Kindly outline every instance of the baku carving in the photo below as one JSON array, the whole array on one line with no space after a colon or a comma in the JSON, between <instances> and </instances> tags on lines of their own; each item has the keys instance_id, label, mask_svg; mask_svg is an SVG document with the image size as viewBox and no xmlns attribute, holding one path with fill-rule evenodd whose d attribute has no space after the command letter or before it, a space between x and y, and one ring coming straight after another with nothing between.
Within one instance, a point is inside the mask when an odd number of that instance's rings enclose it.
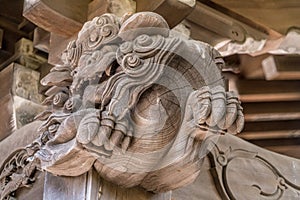
<instances>
[{"instance_id":1,"label":"baku carving","mask_svg":"<svg viewBox=\"0 0 300 200\"><path fill-rule=\"evenodd\" d=\"M50 88L46 93L47 97L44 103L50 106L48 110L40 114L37 118L44 121L39 130L41 135L36 142L40 148L33 150L33 158L38 160L41 168L54 174L70 176L75 176L85 173L93 166L102 177L121 186L127 187L140 186L149 191L160 192L171 190L192 182L198 176L203 158L208 153L203 141L215 134L239 133L243 129L244 118L239 100L235 93L226 91L225 84L221 72L223 61L219 53L207 44L182 37L178 34L170 34L170 30L165 20L157 14L149 12L144 12L124 16L121 20L111 14L105 14L86 23L78 35L77 40L70 42L66 50L62 55L63 65L55 66L41 82Z\"/></svg>"},{"instance_id":2,"label":"baku carving","mask_svg":"<svg viewBox=\"0 0 300 200\"><path fill-rule=\"evenodd\" d=\"M112 182L125 187L141 186L147 190L157 192L169 190L176 188L193 181L200 169L201 160L197 152L200 152L201 142L210 134L222 133L226 130L232 133L240 132L243 126L243 118L242 109L235 93L225 91L225 86L221 71L223 60L216 50L204 43L169 35L170 29L162 17L154 13L145 12L123 17L121 21L111 14L106 14L86 23L78 35L78 39L70 43L63 55L64 65L55 67L42 81L43 85L52 86L48 92L47 103L51 103L51 108L40 117L46 120L40 128L41 133L48 139L36 154L41 161L42 168L55 174L71 176L76 176L88 171L93 165L101 176ZM172 174L178 173L178 169L182 170L182 175L177 175L170 179L166 178Z\"/></svg>"}]
</instances>

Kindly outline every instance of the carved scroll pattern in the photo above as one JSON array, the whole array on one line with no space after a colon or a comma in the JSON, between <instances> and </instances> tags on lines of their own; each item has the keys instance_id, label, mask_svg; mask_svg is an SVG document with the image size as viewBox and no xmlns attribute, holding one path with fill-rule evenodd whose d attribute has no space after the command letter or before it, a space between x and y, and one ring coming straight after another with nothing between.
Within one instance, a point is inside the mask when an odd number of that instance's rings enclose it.
<instances>
[{"instance_id":1,"label":"carved scroll pattern","mask_svg":"<svg viewBox=\"0 0 300 200\"><path fill-rule=\"evenodd\" d=\"M37 118L44 121L39 130L41 135L37 142L39 148L34 153L34 159L41 161L41 168L58 175L77 176L86 172L93 166L101 176L111 182L124 187L140 186L150 191L159 192L168 191L182 186L194 181L200 170L201 159L206 155L199 156L199 150L202 142L207 135L230 132L234 134L242 130L244 119L241 106L236 94L225 91L224 81L221 72L223 62L218 53L209 45L199 42L169 35L170 30L165 20L155 13L146 12L134 14L120 22L117 17L111 14L106 14L86 23L78 35L78 39L70 43L61 57L65 64L55 66L41 82L50 88L46 93L47 97L44 103L49 106L48 110L40 114ZM11 192L18 188L20 184L9 191Z\"/></svg>"},{"instance_id":2,"label":"carved scroll pattern","mask_svg":"<svg viewBox=\"0 0 300 200\"><path fill-rule=\"evenodd\" d=\"M31 145L26 148L24 148L17 150L13 153L10 156L4 163L4 164L0 170L1 174L0 175L0 200L6 200L10 199L10 197L14 196L14 191L22 187L30 187L35 181L36 174L37 170L40 170L39 166L40 166L39 160L34 157L34 153L39 149L39 145L35 143L35 144Z\"/></svg>"},{"instance_id":3,"label":"carved scroll pattern","mask_svg":"<svg viewBox=\"0 0 300 200\"><path fill-rule=\"evenodd\" d=\"M283 175L276 167L266 159L262 157L257 153L241 149L236 149L234 150L229 147L227 150L221 150L215 143L215 148L208 154L212 167L211 172L215 180L215 183L221 197L228 200L243 199L247 200L256 199L266 200L285 199L294 199L295 197L300 195L300 185L298 184L296 179L290 180Z\"/></svg>"}]
</instances>

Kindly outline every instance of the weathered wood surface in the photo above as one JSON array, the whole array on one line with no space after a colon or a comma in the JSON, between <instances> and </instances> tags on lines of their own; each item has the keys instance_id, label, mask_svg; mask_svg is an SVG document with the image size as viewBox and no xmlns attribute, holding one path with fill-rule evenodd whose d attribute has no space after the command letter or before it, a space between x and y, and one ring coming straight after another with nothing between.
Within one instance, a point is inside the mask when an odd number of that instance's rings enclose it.
<instances>
[{"instance_id":1,"label":"weathered wood surface","mask_svg":"<svg viewBox=\"0 0 300 200\"><path fill-rule=\"evenodd\" d=\"M184 199L188 196L190 200L203 199L225 200L234 199L252 200L255 199L299 199L299 168L300 162L299 160L280 155L261 148L230 135L220 136L212 142L216 148L209 152L202 166L202 171L194 183L186 187L178 189L173 192L172 198L177 199Z\"/></svg>"},{"instance_id":2,"label":"weathered wood surface","mask_svg":"<svg viewBox=\"0 0 300 200\"><path fill-rule=\"evenodd\" d=\"M235 85L242 101L245 102L255 102L262 101L260 102L277 101L296 101L300 99L300 93L299 89L300 85L300 81L296 80L273 81L257 80L253 80L239 79L241 80L236 80L236 84Z\"/></svg>"},{"instance_id":3,"label":"weathered wood surface","mask_svg":"<svg viewBox=\"0 0 300 200\"><path fill-rule=\"evenodd\" d=\"M1 43L0 52L0 70L2 70L4 66L3 67L2 63L8 60L14 53L14 46L17 41L21 38L25 38L29 39L33 30L36 27L31 23L24 21L24 17L22 16L23 4L23 0L16 0L14 1L4 0L1 2L0 13L1 13L0 20L0 39ZM2 32L2 37L1 35Z\"/></svg>"},{"instance_id":4,"label":"weathered wood surface","mask_svg":"<svg viewBox=\"0 0 300 200\"><path fill-rule=\"evenodd\" d=\"M171 200L172 192L170 191L165 193L155 194L151 193L153 192L148 192L140 188L134 187L136 188L123 188L108 182L104 180L101 180L100 195L98 196L100 196L99 200L112 200L110 199L119 200Z\"/></svg>"},{"instance_id":5,"label":"weathered wood surface","mask_svg":"<svg viewBox=\"0 0 300 200\"><path fill-rule=\"evenodd\" d=\"M262 65L265 76L267 80L295 80L300 79L300 71L299 66L300 60L300 56L296 55L290 55L282 56L284 55L279 56L273 55L275 56L270 56L265 59L262 61Z\"/></svg>"},{"instance_id":6,"label":"weathered wood surface","mask_svg":"<svg viewBox=\"0 0 300 200\"><path fill-rule=\"evenodd\" d=\"M98 175L91 170L87 173L85 173L77 177L63 177L55 176L49 173L46 173L44 190L43 197L44 200L60 199L61 200L83 200L81 199L90 200L94 200L99 199L99 194L100 182L101 180Z\"/></svg>"},{"instance_id":7,"label":"weathered wood surface","mask_svg":"<svg viewBox=\"0 0 300 200\"><path fill-rule=\"evenodd\" d=\"M46 58L35 53L35 52L32 41L25 38L22 38L15 43L15 48L14 53L10 58L5 60L4 62L0 63L0 69L2 69L7 66L14 62L16 62L22 65L32 69L38 69L40 65L48 61L47 60Z\"/></svg>"},{"instance_id":8,"label":"weathered wood surface","mask_svg":"<svg viewBox=\"0 0 300 200\"><path fill-rule=\"evenodd\" d=\"M269 121L288 120L293 120L300 119L300 102L298 101L292 101L280 102L276 101L274 102L255 102L243 103L243 106L245 114L245 120L248 121Z\"/></svg>"},{"instance_id":9,"label":"weathered wood surface","mask_svg":"<svg viewBox=\"0 0 300 200\"><path fill-rule=\"evenodd\" d=\"M190 14L193 10L196 5L196 0L154 0L150 2L146 0L137 0L137 12L147 11L151 11L159 14L165 18L171 28L176 26L178 24Z\"/></svg>"},{"instance_id":10,"label":"weathered wood surface","mask_svg":"<svg viewBox=\"0 0 300 200\"><path fill-rule=\"evenodd\" d=\"M89 1L83 0L74 1L66 0L60 1L62 0L37 0L33 1L29 0L25 0L24 3L23 15L28 19L40 27L50 32L64 36L70 36L74 34L80 30L83 24L87 18L87 13L88 5ZM63 25L64 28L62 28L62 23Z\"/></svg>"},{"instance_id":11,"label":"weathered wood surface","mask_svg":"<svg viewBox=\"0 0 300 200\"><path fill-rule=\"evenodd\" d=\"M243 104L246 124L243 132L238 136L262 147L279 153L297 158L300 158L300 156L297 145L299 144L300 140L299 129L300 131L299 110L298 100L300 100L299 91L300 86L298 80L274 80L270 81L253 79L249 80L240 78L240 79L232 77L230 83L230 87L238 92Z\"/></svg>"},{"instance_id":12,"label":"weathered wood surface","mask_svg":"<svg viewBox=\"0 0 300 200\"><path fill-rule=\"evenodd\" d=\"M38 27L34 29L33 42L33 44L34 48L39 49L41 51L46 52L44 53L49 53L50 45L50 33L39 27Z\"/></svg>"},{"instance_id":13,"label":"weathered wood surface","mask_svg":"<svg viewBox=\"0 0 300 200\"><path fill-rule=\"evenodd\" d=\"M17 190L15 196L17 200L42 200L43 198L44 190L45 178L45 174L44 172L40 172L36 175L36 179L34 184L33 184L29 187L24 187Z\"/></svg>"},{"instance_id":14,"label":"weathered wood surface","mask_svg":"<svg viewBox=\"0 0 300 200\"><path fill-rule=\"evenodd\" d=\"M41 121L36 121L27 125L16 131L0 143L1 148L1 152L0 156L1 166L3 165L5 160L10 154L16 150L24 147L32 143L39 135L39 134L37 130L40 125L41 125Z\"/></svg>"},{"instance_id":15,"label":"weathered wood surface","mask_svg":"<svg viewBox=\"0 0 300 200\"><path fill-rule=\"evenodd\" d=\"M20 65L15 63L13 63L9 66L0 72L0 78L3 82L0 87L0 96L1 94L0 102L1 102L0 106L3 111L1 114L0 139L1 140L5 138L15 130L23 126L28 123L33 121L36 115L44 110L44 107L40 105L43 99L42 95L38 94L39 78L39 73L33 70Z\"/></svg>"},{"instance_id":16,"label":"weathered wood surface","mask_svg":"<svg viewBox=\"0 0 300 200\"><path fill-rule=\"evenodd\" d=\"M299 27L300 23L297 19L300 17L299 12L300 5L299 1L295 0L288 0L282 1L270 0L265 2L257 1L250 1L226 0L227 1L219 0L211 0L218 5L222 6L247 18L248 18L260 24L268 25L271 28L283 34L284 34L288 31L290 27Z\"/></svg>"},{"instance_id":17,"label":"weathered wood surface","mask_svg":"<svg viewBox=\"0 0 300 200\"><path fill-rule=\"evenodd\" d=\"M58 35L54 33L50 33L50 42L49 46L50 50L48 58L48 63L54 65L64 64L63 63L61 57L63 52L70 41L74 40L76 37L76 35L71 36L69 37L65 37Z\"/></svg>"},{"instance_id":18,"label":"weathered wood surface","mask_svg":"<svg viewBox=\"0 0 300 200\"><path fill-rule=\"evenodd\" d=\"M196 6L194 10L187 18L189 20L203 27L224 37L232 39L232 40L240 43L245 41L247 35L254 38L258 40L267 38L268 34L266 30L256 28L259 26L252 26L252 24L248 24L241 21L242 16L229 16L218 10L213 7L206 5L200 1L197 1Z\"/></svg>"},{"instance_id":19,"label":"weathered wood surface","mask_svg":"<svg viewBox=\"0 0 300 200\"><path fill-rule=\"evenodd\" d=\"M87 193L86 187L87 179L86 173L93 168L105 180L118 186L102 187L104 200L117 196L121 198L131 193L145 195L149 199L152 195L141 190L166 194L152 196L158 199L170 199L169 191L188 185L196 180L207 160L211 161L209 167L212 179L205 175L215 188L210 196L225 199L258 199L267 197L296 199L300 189L297 179L299 160L278 155L249 144L231 135L243 131L244 117L237 94L227 90L221 72L224 63L219 53L207 44L170 34L168 23L159 15L148 11L122 17L121 22L114 14L105 14L86 23L78 34L78 38L70 43L62 55L62 65L55 66L47 76L42 79L42 83L48 87L45 103L49 105L49 109L37 118L45 120L39 129L41 136L32 144L23 151L16 152L4 166L6 170L2 179L6 181L2 197L22 186L27 185L30 177L35 169L41 168L56 175L77 177L78 179L55 177L49 174L46 178L50 187L46 187L47 192L45 198L65 195L72 199L73 191L81 193L77 197L83 198ZM15 168L25 171L25 175L19 178L22 182L11 188L12 181L11 177L20 175L9 169L10 164L19 157L26 158L21 164L16 164ZM58 183L65 182L65 191L60 195ZM118 187L130 188L139 187L138 191ZM242 176L243 184L239 184ZM80 184L73 184L79 180Z\"/></svg>"},{"instance_id":20,"label":"weathered wood surface","mask_svg":"<svg viewBox=\"0 0 300 200\"><path fill-rule=\"evenodd\" d=\"M1 151L0 156L0 166L4 166L3 165L7 157L17 150L23 148L28 145L32 143L39 135L38 128L41 124L43 122L39 121L36 121L24 126L20 129L12 133L9 137L5 138L5 140L1 141L0 146ZM16 196L18 200L29 200L27 199L35 200L39 200L43 198L44 182L44 173L41 172L36 175L37 176L35 182L36 183L31 186L33 187L24 187L17 190L15 196Z\"/></svg>"}]
</instances>

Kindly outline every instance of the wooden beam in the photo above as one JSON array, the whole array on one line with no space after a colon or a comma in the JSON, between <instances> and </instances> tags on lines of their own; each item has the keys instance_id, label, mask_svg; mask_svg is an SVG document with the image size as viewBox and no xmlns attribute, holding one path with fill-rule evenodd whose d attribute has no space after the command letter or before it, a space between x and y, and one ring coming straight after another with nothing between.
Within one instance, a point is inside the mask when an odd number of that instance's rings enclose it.
<instances>
[{"instance_id":1,"label":"wooden beam","mask_svg":"<svg viewBox=\"0 0 300 200\"><path fill-rule=\"evenodd\" d=\"M189 20L185 20L184 23L189 29L191 33L190 37L196 40L199 40L207 43L213 46L223 41L229 39L227 38L209 30Z\"/></svg>"},{"instance_id":2,"label":"wooden beam","mask_svg":"<svg viewBox=\"0 0 300 200\"><path fill-rule=\"evenodd\" d=\"M228 10L236 13L263 26L267 26L272 29L283 34L286 34L290 27L299 27L300 25L299 19L300 15L299 11L300 5L299 0L291 0L279 1L275 0L261 1L252 0L248 1L228 0L199 0L203 2L209 2L211 6L214 4L220 7L226 8Z\"/></svg>"},{"instance_id":3,"label":"wooden beam","mask_svg":"<svg viewBox=\"0 0 300 200\"><path fill-rule=\"evenodd\" d=\"M61 35L66 36L70 36L78 32L81 28L83 24L87 19L87 14L88 4L91 0L80 0L76 1L68 0L25 0L24 3L23 15L29 20L33 22L33 23L49 32L52 32Z\"/></svg>"},{"instance_id":4,"label":"wooden beam","mask_svg":"<svg viewBox=\"0 0 300 200\"><path fill-rule=\"evenodd\" d=\"M254 57L246 54L240 54L242 55L238 55L240 63L239 65L240 71L243 76L248 79L264 79L264 73L262 67L262 61L270 55L266 54L265 54L257 56Z\"/></svg>"},{"instance_id":5,"label":"wooden beam","mask_svg":"<svg viewBox=\"0 0 300 200\"><path fill-rule=\"evenodd\" d=\"M272 147L289 146L289 145L294 146L299 145L300 147L300 138L275 138L277 139L260 140L251 140L251 142L259 146L264 147Z\"/></svg>"},{"instance_id":6,"label":"wooden beam","mask_svg":"<svg viewBox=\"0 0 300 200\"><path fill-rule=\"evenodd\" d=\"M15 47L14 54L8 59L1 63L0 64L0 70L6 67L11 64L11 63L16 62L22 65L32 69L38 69L40 66L42 64L46 62L47 62L46 56L37 55L33 46L33 42L30 40L25 38L21 38L19 41L14 44Z\"/></svg>"},{"instance_id":7,"label":"wooden beam","mask_svg":"<svg viewBox=\"0 0 300 200\"><path fill-rule=\"evenodd\" d=\"M77 38L77 34L76 32L73 36L67 37L61 36L54 33L51 33L50 36L50 48L48 59L48 63L54 65L59 64L63 64L61 58L62 52L66 49L69 42Z\"/></svg>"},{"instance_id":8,"label":"wooden beam","mask_svg":"<svg viewBox=\"0 0 300 200\"><path fill-rule=\"evenodd\" d=\"M300 147L299 143L295 145L292 145L288 144L290 145L276 146L266 146L263 148L265 148L272 151L285 155L293 157L300 159Z\"/></svg>"},{"instance_id":9,"label":"wooden beam","mask_svg":"<svg viewBox=\"0 0 300 200\"><path fill-rule=\"evenodd\" d=\"M18 29L18 24L0 15L0 22L1 28L4 28L2 29L7 30L14 33L15 34L20 35L22 37L28 37L28 32L21 30Z\"/></svg>"},{"instance_id":10,"label":"wooden beam","mask_svg":"<svg viewBox=\"0 0 300 200\"><path fill-rule=\"evenodd\" d=\"M242 133L237 135L239 136L238 137L251 141L262 140L266 141L272 139L295 139L300 138L300 121L299 119L297 120L273 121L259 121L247 122L245 123L245 127Z\"/></svg>"},{"instance_id":11,"label":"wooden beam","mask_svg":"<svg viewBox=\"0 0 300 200\"><path fill-rule=\"evenodd\" d=\"M0 122L0 141L6 137L11 134L13 130L20 128L26 124L32 121L36 115L44 110L44 107L40 105L43 97L38 93L39 77L39 72L33 70L17 64L13 63L9 66L0 72L0 79L3 82L0 86L0 108L2 112L0 112L1 121Z\"/></svg>"},{"instance_id":12,"label":"wooden beam","mask_svg":"<svg viewBox=\"0 0 300 200\"><path fill-rule=\"evenodd\" d=\"M248 140L255 140L270 139L287 138L300 138L300 130L275 130L273 131L265 131L247 132L243 132L243 133L239 135L239 137Z\"/></svg>"},{"instance_id":13,"label":"wooden beam","mask_svg":"<svg viewBox=\"0 0 300 200\"><path fill-rule=\"evenodd\" d=\"M38 27L34 29L33 44L34 48L35 48L46 53L49 53L50 43L50 33L39 27Z\"/></svg>"},{"instance_id":14,"label":"wooden beam","mask_svg":"<svg viewBox=\"0 0 300 200\"><path fill-rule=\"evenodd\" d=\"M0 11L1 15L0 16L0 26L3 32L2 40L1 44L0 53L0 70L3 69L3 63L6 63L6 66L11 63L6 61L14 54L15 48L15 43L23 37L26 38L30 38L30 30L25 30L27 31L22 30L18 30L18 24L14 21L12 21L7 18L2 16L3 13ZM1 5L1 9L2 11L2 3ZM14 17L14 15L11 16Z\"/></svg>"},{"instance_id":15,"label":"wooden beam","mask_svg":"<svg viewBox=\"0 0 300 200\"><path fill-rule=\"evenodd\" d=\"M90 2L88 6L88 20L92 20L94 17L99 16L109 11L109 2L105 0L94 0Z\"/></svg>"},{"instance_id":16,"label":"wooden beam","mask_svg":"<svg viewBox=\"0 0 300 200\"><path fill-rule=\"evenodd\" d=\"M242 42L246 40L246 35L250 35L252 37L256 39L263 39L268 37L268 34L266 30L258 29L256 25L256 27L251 26L238 20L240 18L234 18L227 15L217 10L212 7L208 6L201 2L198 1L194 10L187 18L189 20L210 30L224 37L226 37L238 42Z\"/></svg>"},{"instance_id":17,"label":"wooden beam","mask_svg":"<svg viewBox=\"0 0 300 200\"><path fill-rule=\"evenodd\" d=\"M265 76L267 80L281 80L294 79L292 80L300 79L300 56L296 55L274 55L268 57L262 61L262 65Z\"/></svg>"},{"instance_id":18,"label":"wooden beam","mask_svg":"<svg viewBox=\"0 0 300 200\"><path fill-rule=\"evenodd\" d=\"M250 122L246 122L245 125L243 132L240 134L238 135L241 136L245 133L245 134L248 132L253 132L278 131L289 131L300 130L300 120L287 120L283 121L264 121Z\"/></svg>"},{"instance_id":19,"label":"wooden beam","mask_svg":"<svg viewBox=\"0 0 300 200\"><path fill-rule=\"evenodd\" d=\"M254 80L237 79L235 83L235 87L236 87L239 94L242 102L256 102L260 101L264 102L271 101L296 101L300 100L300 81L296 80L276 81Z\"/></svg>"},{"instance_id":20,"label":"wooden beam","mask_svg":"<svg viewBox=\"0 0 300 200\"><path fill-rule=\"evenodd\" d=\"M144 0L136 0L137 6L137 12L146 11L150 11L155 12L159 14L165 18L171 28L177 25L178 24L190 14L193 10L196 4L196 0L150 0L152 1Z\"/></svg>"},{"instance_id":21,"label":"wooden beam","mask_svg":"<svg viewBox=\"0 0 300 200\"><path fill-rule=\"evenodd\" d=\"M245 119L247 121L266 121L291 120L300 119L300 101L289 101L287 102L255 102L243 103L242 105L244 109Z\"/></svg>"}]
</instances>

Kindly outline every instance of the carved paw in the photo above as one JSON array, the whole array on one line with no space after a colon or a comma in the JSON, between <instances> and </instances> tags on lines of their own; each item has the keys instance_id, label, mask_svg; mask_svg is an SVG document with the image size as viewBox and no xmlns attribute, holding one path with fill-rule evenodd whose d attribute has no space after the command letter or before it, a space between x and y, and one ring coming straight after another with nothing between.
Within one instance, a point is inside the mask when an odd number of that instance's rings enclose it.
<instances>
[{"instance_id":1,"label":"carved paw","mask_svg":"<svg viewBox=\"0 0 300 200\"><path fill-rule=\"evenodd\" d=\"M215 130L215 132L222 130L227 130L227 132L234 134L239 133L242 131L244 124L244 116L242 112L242 108L238 99L237 95L233 92L225 92L224 87L218 86L211 88L205 86L200 89L193 92L189 97L187 104L188 108L186 112L190 112L190 119L194 120L195 124L210 130Z\"/></svg>"},{"instance_id":2,"label":"carved paw","mask_svg":"<svg viewBox=\"0 0 300 200\"><path fill-rule=\"evenodd\" d=\"M121 148L123 152L127 150L130 144L132 135L132 129L127 119L116 120L114 116L110 115L106 112L102 112L101 117L96 115L90 114L84 117L80 124L78 129L77 140L81 143L85 145L92 144L99 147L103 146L107 151L113 151L116 147Z\"/></svg>"}]
</instances>

